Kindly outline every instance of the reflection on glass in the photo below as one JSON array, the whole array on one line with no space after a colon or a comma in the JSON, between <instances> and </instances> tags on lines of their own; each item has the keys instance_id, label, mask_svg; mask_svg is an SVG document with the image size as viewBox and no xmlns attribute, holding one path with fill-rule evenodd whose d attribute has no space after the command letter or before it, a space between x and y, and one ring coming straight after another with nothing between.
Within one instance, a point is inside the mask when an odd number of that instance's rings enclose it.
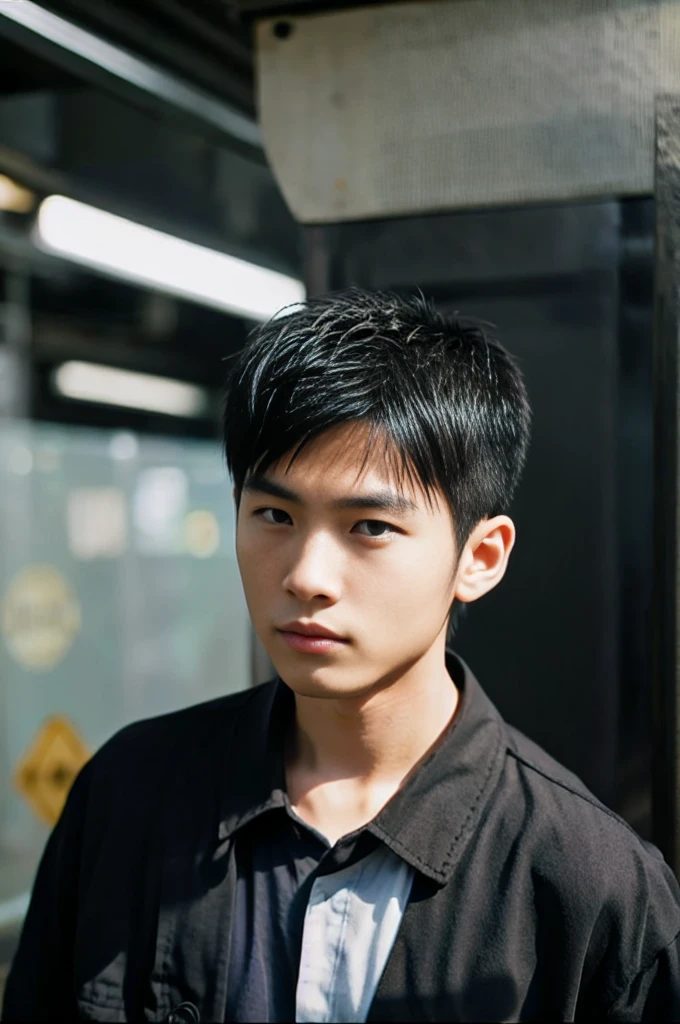
<instances>
[{"instance_id":1,"label":"reflection on glass","mask_svg":"<svg viewBox=\"0 0 680 1024\"><path fill-rule=\"evenodd\" d=\"M89 750L95 750L126 723L247 687L250 682L250 627L233 550L220 540L234 535L232 493L217 443L136 436L126 431L101 431L14 422L0 425L0 654L0 927L19 926L48 828L12 781L18 765L37 741L48 719L68 719Z\"/></svg>"}]
</instances>

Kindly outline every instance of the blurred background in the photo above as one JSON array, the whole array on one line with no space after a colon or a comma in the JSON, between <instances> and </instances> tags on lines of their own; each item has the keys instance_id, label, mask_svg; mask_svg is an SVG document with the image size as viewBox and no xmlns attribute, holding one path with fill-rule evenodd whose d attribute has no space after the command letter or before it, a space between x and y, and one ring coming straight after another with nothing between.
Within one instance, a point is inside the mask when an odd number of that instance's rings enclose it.
<instances>
[{"instance_id":1,"label":"blurred background","mask_svg":"<svg viewBox=\"0 0 680 1024\"><path fill-rule=\"evenodd\" d=\"M419 288L443 309L482 317L520 360L535 413L533 447L514 510L519 540L507 578L460 626L456 645L504 716L560 760L678 866L676 653L678 293L680 272L680 4L675 0L449 0L365 4L263 0L0 0L0 966L0 987L26 908L37 861L73 778L88 756L122 725L263 681L271 669L249 625L233 550L233 500L218 441L219 397L227 358L242 346L251 327L289 302L351 284L409 293Z\"/></svg>"}]
</instances>

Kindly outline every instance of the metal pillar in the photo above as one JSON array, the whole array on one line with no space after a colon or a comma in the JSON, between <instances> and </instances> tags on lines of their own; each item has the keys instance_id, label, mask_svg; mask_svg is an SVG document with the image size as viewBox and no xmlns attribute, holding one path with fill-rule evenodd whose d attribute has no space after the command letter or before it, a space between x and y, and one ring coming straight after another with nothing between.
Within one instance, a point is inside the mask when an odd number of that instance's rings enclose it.
<instances>
[{"instance_id":1,"label":"metal pillar","mask_svg":"<svg viewBox=\"0 0 680 1024\"><path fill-rule=\"evenodd\" d=\"M680 608L680 568L678 538L680 503L679 449L680 413L679 391L680 301L680 95L665 95L657 97L656 110L655 198L656 202L656 249L654 327L654 577L652 617L654 696L653 838L676 873L680 870L680 662L678 615Z\"/></svg>"}]
</instances>

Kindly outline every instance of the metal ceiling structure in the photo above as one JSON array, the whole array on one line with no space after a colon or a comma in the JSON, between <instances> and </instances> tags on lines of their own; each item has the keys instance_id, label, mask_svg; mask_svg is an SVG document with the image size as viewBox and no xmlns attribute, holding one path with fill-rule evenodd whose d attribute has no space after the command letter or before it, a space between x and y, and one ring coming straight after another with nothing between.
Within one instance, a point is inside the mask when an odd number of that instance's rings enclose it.
<instances>
[{"instance_id":1,"label":"metal ceiling structure","mask_svg":"<svg viewBox=\"0 0 680 1024\"><path fill-rule=\"evenodd\" d=\"M251 34L236 10L213 0L199 0L189 9L175 0L143 3L74 1L39 4L0 4L0 172L34 192L36 201L57 192L187 240L299 278L302 269L299 232L284 203L262 152L254 111ZM121 422L121 413L103 406L70 404L54 397L48 382L54 366L66 359L79 358L139 372L163 374L213 389L224 374L224 356L242 345L250 325L243 317L206 308L197 303L104 278L39 252L31 242L32 215L0 212L0 350L10 348L6 324L31 322L30 336L23 330L21 363L27 366L30 381L12 391L31 399L10 403L6 413L106 427ZM204 435L213 432L213 421L182 423L130 412L124 422L131 429Z\"/></svg>"},{"instance_id":2,"label":"metal ceiling structure","mask_svg":"<svg viewBox=\"0 0 680 1024\"><path fill-rule=\"evenodd\" d=\"M223 74L218 82L210 72L211 60L206 58L202 85L195 82L196 69L190 59L193 49L181 45L179 55L162 45L163 35L153 36L153 28L147 27L131 42L119 43L108 27L92 30L87 22L69 17L28 0L19 4L5 4L0 10L0 37L40 58L45 58L59 69L75 75L92 86L106 90L139 107L170 118L188 130L198 130L220 143L227 139L230 145L239 147L248 157L262 160L260 136L252 110L243 108L251 102L252 90L239 85L238 69L231 54L225 57L225 67L234 69ZM197 57L202 58L202 51L197 43ZM160 62L155 58L160 49Z\"/></svg>"},{"instance_id":3,"label":"metal ceiling structure","mask_svg":"<svg viewBox=\"0 0 680 1024\"><path fill-rule=\"evenodd\" d=\"M253 66L250 30L241 18L235 6L223 0L193 0L190 6L178 0L144 0L143 4L130 0L97 0L96 4L88 0L48 0L42 6L158 65L181 75L185 80L203 88L212 95L228 102L254 117Z\"/></svg>"}]
</instances>

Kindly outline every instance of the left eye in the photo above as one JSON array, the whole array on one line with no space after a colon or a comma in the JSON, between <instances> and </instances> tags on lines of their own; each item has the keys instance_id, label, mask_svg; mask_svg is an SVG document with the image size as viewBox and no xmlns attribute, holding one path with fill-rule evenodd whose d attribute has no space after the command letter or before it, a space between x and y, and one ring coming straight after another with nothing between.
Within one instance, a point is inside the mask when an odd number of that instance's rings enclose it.
<instances>
[{"instance_id":1,"label":"left eye","mask_svg":"<svg viewBox=\"0 0 680 1024\"><path fill-rule=\"evenodd\" d=\"M255 514L263 518L268 523L275 525L282 525L284 524L281 519L272 518L268 518L268 513L275 517L276 516L280 516L285 519L283 520L291 518L281 509L269 507L266 508L258 509Z\"/></svg>"},{"instance_id":2,"label":"left eye","mask_svg":"<svg viewBox=\"0 0 680 1024\"><path fill-rule=\"evenodd\" d=\"M368 532L363 533L362 535L376 538L386 536L392 533L396 534L398 531L387 522L376 520L364 520L356 524L355 528L363 526L367 527Z\"/></svg>"}]
</instances>

